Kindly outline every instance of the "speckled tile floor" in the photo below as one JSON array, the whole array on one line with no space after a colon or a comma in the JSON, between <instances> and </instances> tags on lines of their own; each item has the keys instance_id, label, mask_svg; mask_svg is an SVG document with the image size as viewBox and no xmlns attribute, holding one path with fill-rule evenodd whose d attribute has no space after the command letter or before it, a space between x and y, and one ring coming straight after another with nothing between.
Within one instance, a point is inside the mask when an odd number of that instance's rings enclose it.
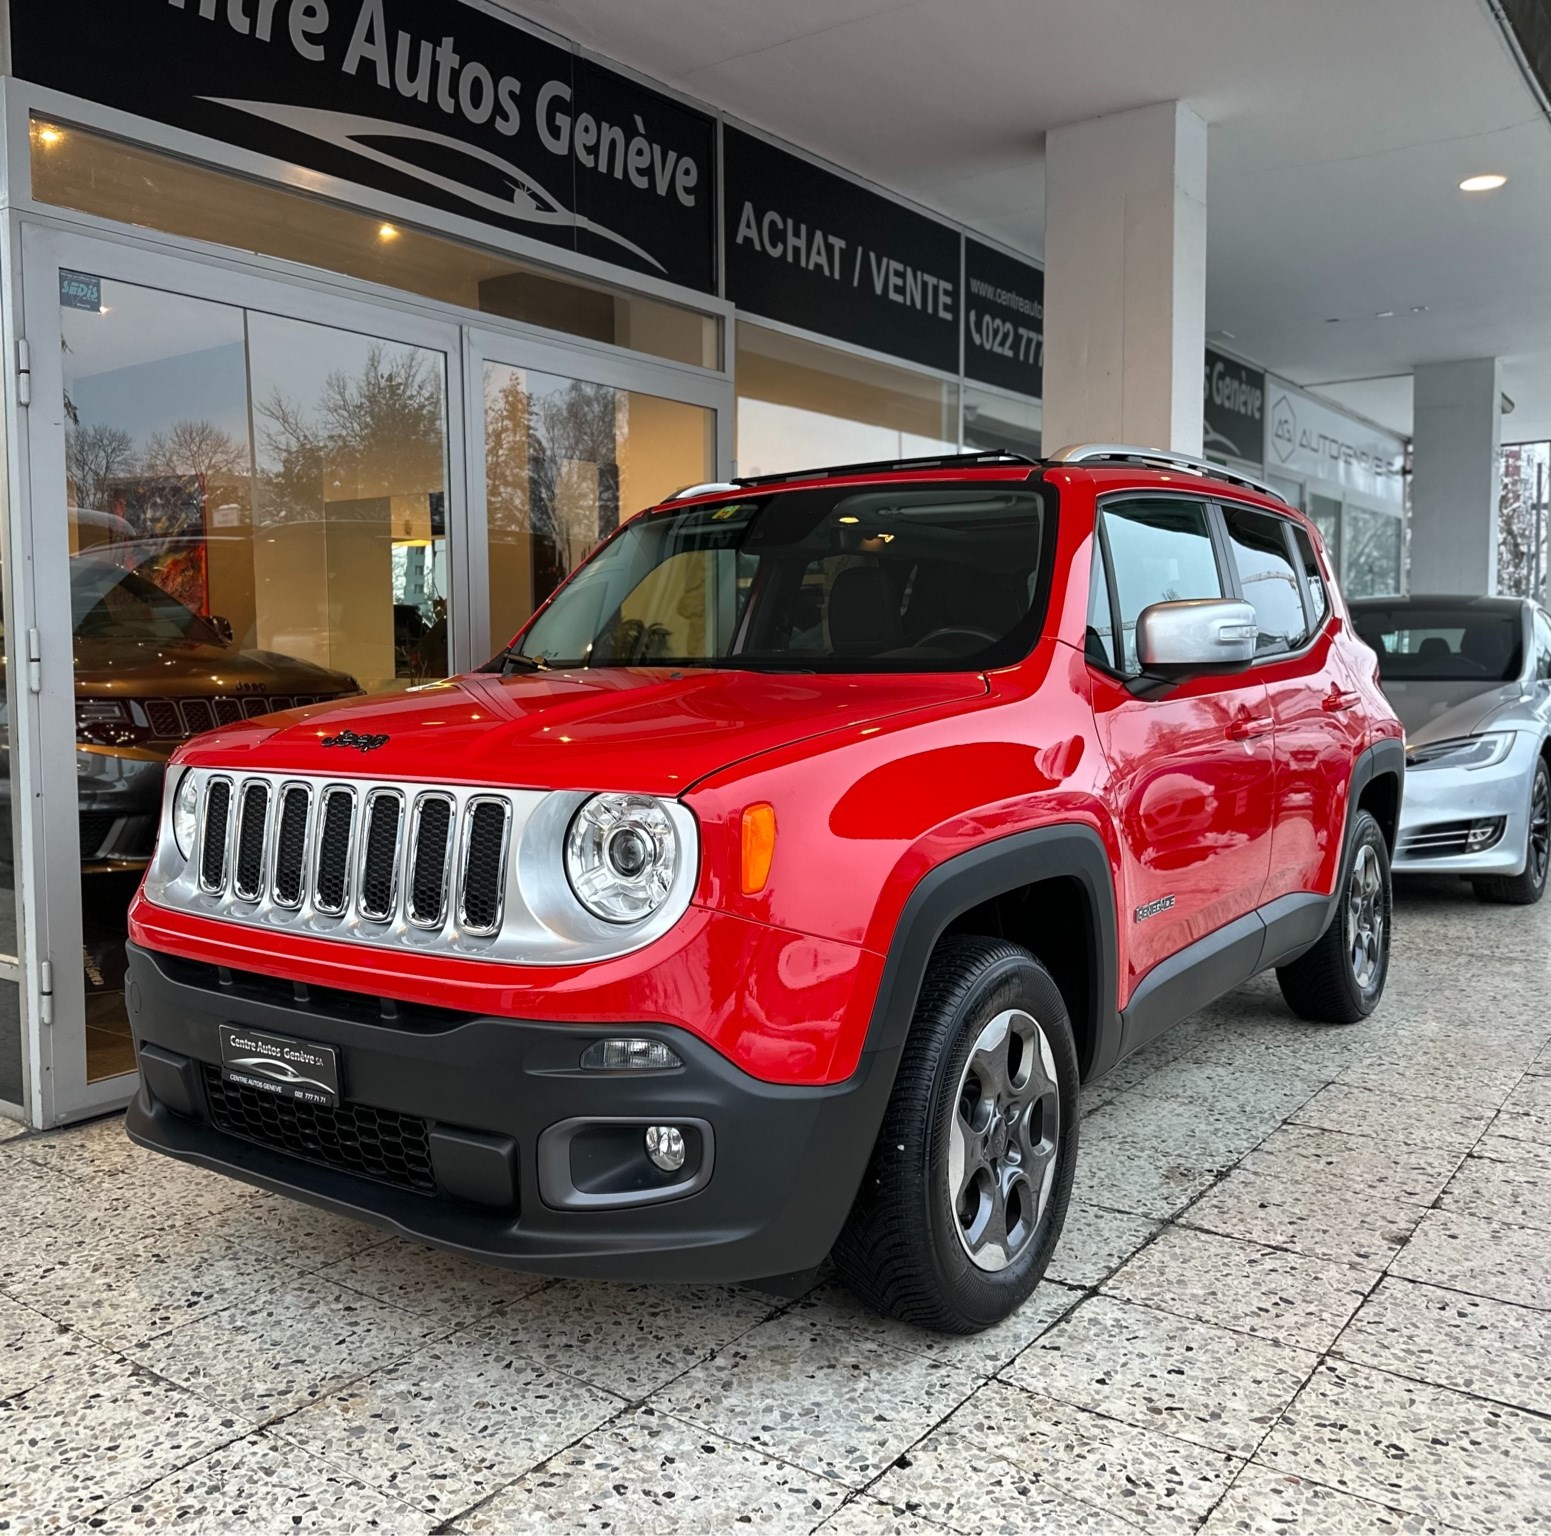
<instances>
[{"instance_id":1,"label":"speckled tile floor","mask_svg":"<svg viewBox=\"0 0 1551 1536\"><path fill-rule=\"evenodd\" d=\"M973 1341L936 1338L872 1317L825 1277L796 1301L716 1288L677 1290L547 1282L469 1264L137 1151L115 1118L42 1137L0 1125L0 1531L355 1532L456 1536L528 1532L711 1533L737 1528L850 1536L1049 1531L1068 1536L1551 1532L1551 903L1536 911L1480 907L1462 883L1403 887L1389 998L1370 1022L1347 1030L1299 1025L1264 978L1183 1025L1089 1091L1075 1202L1050 1277L1016 1319Z\"/></svg>"}]
</instances>

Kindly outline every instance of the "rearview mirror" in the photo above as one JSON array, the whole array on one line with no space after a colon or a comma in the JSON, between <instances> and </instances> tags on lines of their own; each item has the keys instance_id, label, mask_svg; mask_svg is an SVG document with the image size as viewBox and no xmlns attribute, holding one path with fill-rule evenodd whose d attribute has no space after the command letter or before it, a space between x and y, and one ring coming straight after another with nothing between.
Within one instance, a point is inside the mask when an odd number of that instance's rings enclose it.
<instances>
[{"instance_id":1,"label":"rearview mirror","mask_svg":"<svg viewBox=\"0 0 1551 1536\"><path fill-rule=\"evenodd\" d=\"M1255 611L1246 601L1222 599L1201 599L1163 602L1149 606L1138 616L1136 636L1138 662L1145 673L1169 677L1247 666L1255 657L1258 629Z\"/></svg>"}]
</instances>

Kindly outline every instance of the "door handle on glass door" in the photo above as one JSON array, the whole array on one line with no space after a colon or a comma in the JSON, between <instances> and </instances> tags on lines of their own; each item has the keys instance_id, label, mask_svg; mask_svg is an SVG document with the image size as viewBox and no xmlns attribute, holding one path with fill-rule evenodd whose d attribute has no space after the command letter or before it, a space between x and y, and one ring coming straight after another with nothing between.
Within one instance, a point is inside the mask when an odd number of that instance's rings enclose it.
<instances>
[{"instance_id":1,"label":"door handle on glass door","mask_svg":"<svg viewBox=\"0 0 1551 1536\"><path fill-rule=\"evenodd\" d=\"M1275 726L1272 716L1256 717L1244 716L1227 726L1227 735L1229 739L1237 741L1250 740L1270 734Z\"/></svg>"}]
</instances>

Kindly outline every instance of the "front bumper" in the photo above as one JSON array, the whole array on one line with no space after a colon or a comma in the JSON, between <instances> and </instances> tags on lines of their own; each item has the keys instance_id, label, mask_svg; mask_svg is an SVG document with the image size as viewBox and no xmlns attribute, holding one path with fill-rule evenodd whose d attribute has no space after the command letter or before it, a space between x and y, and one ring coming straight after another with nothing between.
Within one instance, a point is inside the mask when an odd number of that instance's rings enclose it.
<instances>
[{"instance_id":1,"label":"front bumper","mask_svg":"<svg viewBox=\"0 0 1551 1536\"><path fill-rule=\"evenodd\" d=\"M1393 871L1398 874L1517 875L1523 871L1527 858L1530 795L1538 746L1532 734L1519 732L1505 761L1492 767L1479 769L1433 767L1413 769L1407 773ZM1471 852L1466 844L1468 826L1501 821L1501 831L1483 851Z\"/></svg>"},{"instance_id":2,"label":"front bumper","mask_svg":"<svg viewBox=\"0 0 1551 1536\"><path fill-rule=\"evenodd\" d=\"M820 1263L838 1234L861 1180L893 1081L898 1049L865 1052L849 1080L822 1088L775 1085L753 1079L692 1033L674 1027L558 1024L435 1012L218 970L130 945L127 996L143 1081L126 1121L132 1140L173 1156L460 1253L537 1273L646 1281L737 1282L796 1272ZM218 1026L232 1024L335 1047L340 1053L343 1112L423 1137L433 1189L351 1171L338 1156L332 1121L299 1139L290 1101L265 1100L262 1139L221 1129ZM698 1153L706 1160L681 1195L576 1204L566 1192L588 1182L568 1139L575 1122L626 1128L663 1123L704 1127ZM578 1065L584 1046L603 1035L638 1033L662 1039L681 1056L683 1069L653 1074L587 1072Z\"/></svg>"}]
</instances>

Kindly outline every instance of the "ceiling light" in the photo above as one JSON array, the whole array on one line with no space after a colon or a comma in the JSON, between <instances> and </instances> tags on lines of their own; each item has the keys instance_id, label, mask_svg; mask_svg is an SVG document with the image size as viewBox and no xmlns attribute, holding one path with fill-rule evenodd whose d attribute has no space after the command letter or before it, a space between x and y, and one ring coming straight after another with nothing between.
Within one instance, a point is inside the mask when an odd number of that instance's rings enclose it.
<instances>
[{"instance_id":1,"label":"ceiling light","mask_svg":"<svg viewBox=\"0 0 1551 1536\"><path fill-rule=\"evenodd\" d=\"M384 241L389 241L398 238L400 232L396 227L387 223L385 223L379 226L378 234L379 238Z\"/></svg>"},{"instance_id":2,"label":"ceiling light","mask_svg":"<svg viewBox=\"0 0 1551 1536\"><path fill-rule=\"evenodd\" d=\"M1467 177L1459 183L1460 190L1468 192L1488 191L1497 189L1505 185L1507 178L1504 174L1487 173Z\"/></svg>"},{"instance_id":3,"label":"ceiling light","mask_svg":"<svg viewBox=\"0 0 1551 1536\"><path fill-rule=\"evenodd\" d=\"M51 125L45 125L39 129L38 134L40 141L46 145L54 145L62 141L64 136L61 130Z\"/></svg>"}]
</instances>

